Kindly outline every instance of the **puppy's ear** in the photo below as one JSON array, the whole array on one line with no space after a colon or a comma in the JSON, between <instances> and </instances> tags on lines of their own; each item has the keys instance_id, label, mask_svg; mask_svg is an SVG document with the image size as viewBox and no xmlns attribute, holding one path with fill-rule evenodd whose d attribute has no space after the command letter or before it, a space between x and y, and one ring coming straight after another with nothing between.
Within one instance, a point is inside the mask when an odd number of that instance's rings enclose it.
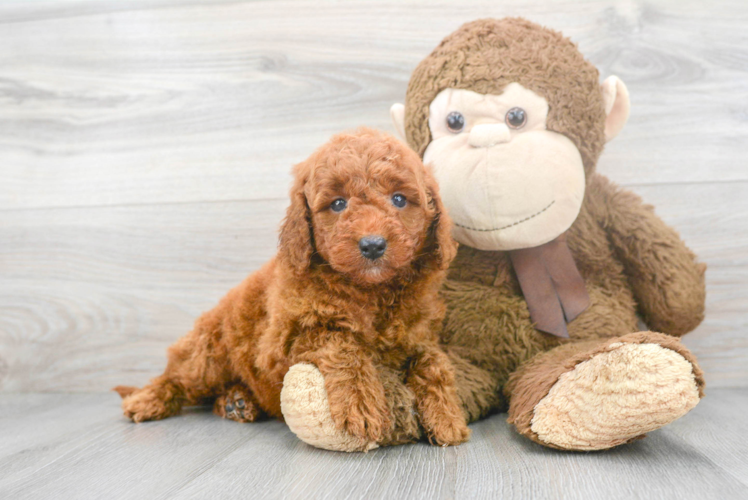
<instances>
[{"instance_id":1,"label":"puppy's ear","mask_svg":"<svg viewBox=\"0 0 748 500\"><path fill-rule=\"evenodd\" d=\"M300 163L294 169L295 179L294 184L290 192L290 198L291 202L281 226L279 238L279 259L298 273L303 273L310 267L312 255L314 251L313 230L310 210L305 193L305 189L310 170L309 166L305 163Z\"/></svg>"},{"instance_id":2,"label":"puppy's ear","mask_svg":"<svg viewBox=\"0 0 748 500\"><path fill-rule=\"evenodd\" d=\"M432 220L429 230L428 238L425 247L425 252L432 260L438 269L446 270L456 255L458 244L451 236L452 228L452 222L440 198L438 184L429 167L425 167L425 183L430 205L436 210Z\"/></svg>"}]
</instances>

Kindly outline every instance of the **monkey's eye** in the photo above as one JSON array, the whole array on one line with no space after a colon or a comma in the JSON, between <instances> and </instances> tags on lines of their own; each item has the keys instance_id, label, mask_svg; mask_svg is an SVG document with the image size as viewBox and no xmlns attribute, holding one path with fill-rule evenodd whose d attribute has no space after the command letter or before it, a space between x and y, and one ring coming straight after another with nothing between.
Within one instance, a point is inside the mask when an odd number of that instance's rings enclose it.
<instances>
[{"instance_id":1,"label":"monkey's eye","mask_svg":"<svg viewBox=\"0 0 748 500\"><path fill-rule=\"evenodd\" d=\"M462 131L464 127L465 123L464 116L460 113L455 111L448 114L446 118L446 123L448 128L451 132L458 133Z\"/></svg>"},{"instance_id":2,"label":"monkey's eye","mask_svg":"<svg viewBox=\"0 0 748 500\"><path fill-rule=\"evenodd\" d=\"M527 120L526 112L522 108L516 107L509 110L506 115L505 119L507 126L513 129L518 129L524 126Z\"/></svg>"},{"instance_id":3,"label":"monkey's eye","mask_svg":"<svg viewBox=\"0 0 748 500\"><path fill-rule=\"evenodd\" d=\"M399 208L403 208L407 204L407 200L405 196L401 194L398 193L393 195L391 200L392 200L393 205Z\"/></svg>"},{"instance_id":4,"label":"monkey's eye","mask_svg":"<svg viewBox=\"0 0 748 500\"><path fill-rule=\"evenodd\" d=\"M347 204L346 200L342 198L338 198L331 203L330 207L332 211L336 212L340 212L344 210L347 206Z\"/></svg>"}]
</instances>

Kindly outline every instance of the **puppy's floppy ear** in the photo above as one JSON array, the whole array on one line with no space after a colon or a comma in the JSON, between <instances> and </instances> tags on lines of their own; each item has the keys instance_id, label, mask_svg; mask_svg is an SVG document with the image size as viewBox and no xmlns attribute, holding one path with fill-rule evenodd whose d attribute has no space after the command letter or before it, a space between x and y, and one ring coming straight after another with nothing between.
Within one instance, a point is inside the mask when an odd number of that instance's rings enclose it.
<instances>
[{"instance_id":1,"label":"puppy's floppy ear","mask_svg":"<svg viewBox=\"0 0 748 500\"><path fill-rule=\"evenodd\" d=\"M428 238L425 247L425 252L432 260L438 269L446 270L456 255L458 244L451 236L452 228L452 222L440 198L438 184L429 167L425 167L425 183L430 205L436 210L432 220L429 230Z\"/></svg>"},{"instance_id":2,"label":"puppy's floppy ear","mask_svg":"<svg viewBox=\"0 0 748 500\"><path fill-rule=\"evenodd\" d=\"M282 223L279 238L279 259L298 273L304 273L310 266L314 249L313 230L310 210L305 193L305 189L311 169L306 162L294 166L295 181L290 192L290 204L286 212L286 216Z\"/></svg>"}]
</instances>

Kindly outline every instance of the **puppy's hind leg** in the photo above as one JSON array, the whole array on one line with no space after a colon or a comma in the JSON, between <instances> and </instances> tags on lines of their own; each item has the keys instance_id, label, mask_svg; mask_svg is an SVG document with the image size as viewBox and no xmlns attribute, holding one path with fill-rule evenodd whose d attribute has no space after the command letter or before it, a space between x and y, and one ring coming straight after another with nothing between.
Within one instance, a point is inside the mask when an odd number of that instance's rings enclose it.
<instances>
[{"instance_id":1,"label":"puppy's hind leg","mask_svg":"<svg viewBox=\"0 0 748 500\"><path fill-rule=\"evenodd\" d=\"M170 380L165 374L152 380L151 383L140 389L130 387L118 386L113 389L123 397L122 406L125 415L137 423L149 420L158 420L175 415L179 412L184 401L184 391Z\"/></svg>"},{"instance_id":2,"label":"puppy's hind leg","mask_svg":"<svg viewBox=\"0 0 748 500\"><path fill-rule=\"evenodd\" d=\"M250 389L243 384L236 384L229 387L219 396L215 400L213 412L220 417L242 423L247 422L253 422L263 417L265 414L256 400Z\"/></svg>"},{"instance_id":3,"label":"puppy's hind leg","mask_svg":"<svg viewBox=\"0 0 748 500\"><path fill-rule=\"evenodd\" d=\"M125 415L136 423L151 420L158 420L178 414L184 404L198 403L202 398L214 395L219 387L223 386L228 377L225 371L225 361L213 346L217 344L207 333L215 331L212 324L207 321L209 317L198 320L195 330L170 347L168 351L169 360L165 371L162 375L151 380L151 383L140 389L120 386L113 389L123 397L122 406Z\"/></svg>"},{"instance_id":4,"label":"puppy's hind leg","mask_svg":"<svg viewBox=\"0 0 748 500\"><path fill-rule=\"evenodd\" d=\"M183 405L199 403L207 398L214 398L224 390L228 384L237 379L229 359L229 353L233 348L251 357L255 322L264 315L262 294L273 271L272 266L266 266L229 292L215 307L198 318L192 331L169 348L167 367L163 374L141 389L133 389L129 387L119 387L115 389L123 398L122 405L125 415L136 422L166 418L179 413Z\"/></svg>"}]
</instances>

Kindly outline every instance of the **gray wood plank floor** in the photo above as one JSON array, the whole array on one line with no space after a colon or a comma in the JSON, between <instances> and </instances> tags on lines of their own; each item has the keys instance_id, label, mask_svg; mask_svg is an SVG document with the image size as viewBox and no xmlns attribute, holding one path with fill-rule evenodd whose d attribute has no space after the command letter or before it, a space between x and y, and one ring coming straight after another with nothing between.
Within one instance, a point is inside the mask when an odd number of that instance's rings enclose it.
<instances>
[{"instance_id":1,"label":"gray wood plank floor","mask_svg":"<svg viewBox=\"0 0 748 500\"><path fill-rule=\"evenodd\" d=\"M0 498L26 499L139 498L261 498L434 499L439 498L670 499L748 499L748 419L748 389L711 389L705 399L687 416L637 442L605 452L569 453L546 449L518 436L505 422L505 415L497 415L472 425L473 437L469 443L453 448L432 447L424 443L376 450L366 454L345 454L314 449L298 441L282 422L272 421L242 425L215 417L206 409L194 409L168 420L135 425L121 417L117 394L2 394L0 403Z\"/></svg>"},{"instance_id":2,"label":"gray wood plank floor","mask_svg":"<svg viewBox=\"0 0 748 500\"><path fill-rule=\"evenodd\" d=\"M748 3L744 0L474 0L297 1L293 0L68 0L35 2L0 0L0 499L123 498L497 498L748 499L748 393L748 383L748 87ZM631 121L600 159L599 171L642 195L709 265L706 321L683 341L696 353L709 381L708 396L688 416L636 443L603 453L564 453L545 449L517 436L500 414L473 425L473 439L461 447L442 449L419 444L350 455L315 450L298 441L280 421L238 425L197 409L165 421L134 425L123 419L116 394L99 392L118 384L141 384L164 368L166 347L189 329L196 316L275 252L276 230L287 202L290 168L335 132L363 125L391 131L388 106L402 100L411 70L440 40L466 20L519 14L569 35L605 77L615 73L627 83L632 99Z\"/></svg>"}]
</instances>

